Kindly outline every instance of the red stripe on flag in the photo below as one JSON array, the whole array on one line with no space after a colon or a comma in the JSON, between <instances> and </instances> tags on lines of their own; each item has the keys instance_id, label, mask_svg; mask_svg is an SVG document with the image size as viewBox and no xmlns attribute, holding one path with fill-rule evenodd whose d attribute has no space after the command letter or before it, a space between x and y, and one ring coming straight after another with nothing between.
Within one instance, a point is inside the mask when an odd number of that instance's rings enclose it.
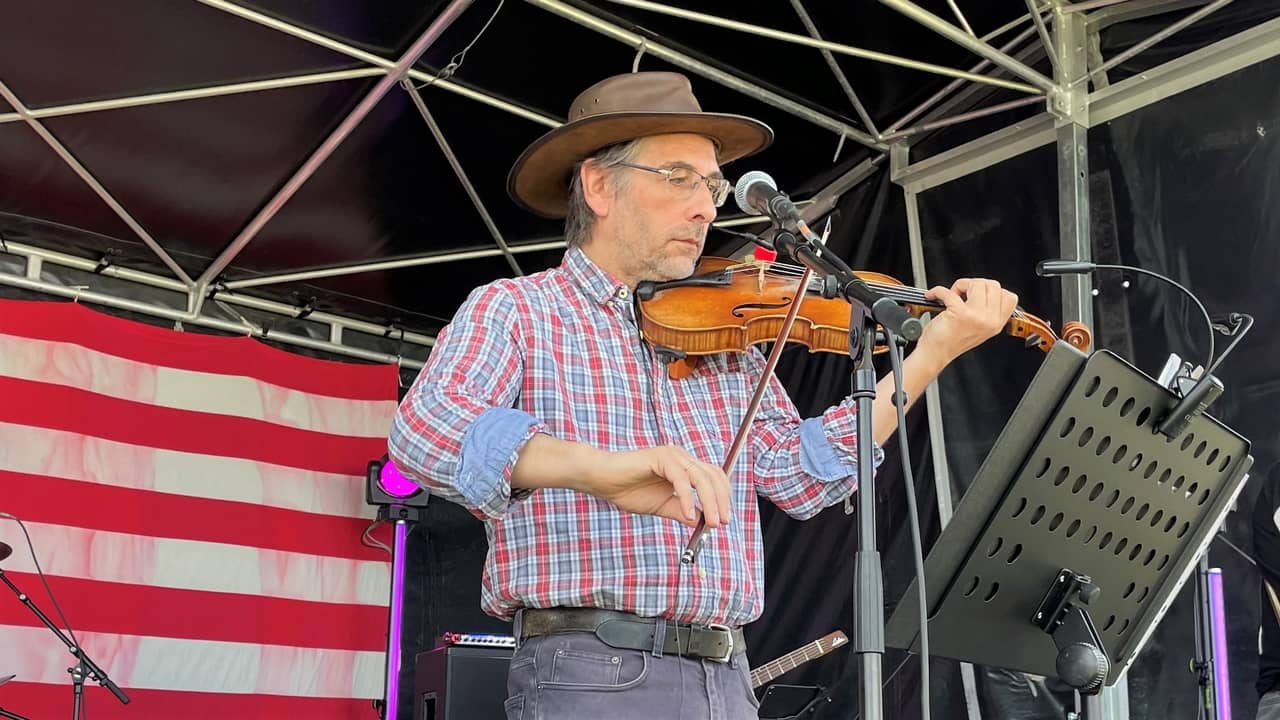
<instances>
[{"instance_id":1,"label":"red stripe on flag","mask_svg":"<svg viewBox=\"0 0 1280 720\"><path fill-rule=\"evenodd\" d=\"M246 458L286 466L351 475L364 475L369 460L379 457L386 452L386 439L351 437L301 430L258 420L211 413L201 413L113 398L65 386L0 377L0 422L51 428L130 444L203 454Z\"/></svg>"},{"instance_id":2,"label":"red stripe on flag","mask_svg":"<svg viewBox=\"0 0 1280 720\"><path fill-rule=\"evenodd\" d=\"M363 545L359 539L371 520L307 513L248 503L201 498L50 477L0 471L0 486L4 487L5 510L29 521L140 535L222 543L359 560L390 561L385 551Z\"/></svg>"},{"instance_id":3,"label":"red stripe on flag","mask_svg":"<svg viewBox=\"0 0 1280 720\"><path fill-rule=\"evenodd\" d=\"M46 579L76 633L103 632L115 634L357 651L384 652L388 614L387 607L301 601L250 595L184 590L52 576ZM62 626L37 574L9 572L5 575L33 599L37 606ZM26 606L9 597L0 602L0 625L43 627L39 619ZM57 639L50 633L50 654L61 649ZM0 675L22 670L6 667L0 657ZM4 698L7 688L0 688L0 699Z\"/></svg>"},{"instance_id":4,"label":"red stripe on flag","mask_svg":"<svg viewBox=\"0 0 1280 720\"><path fill-rule=\"evenodd\" d=\"M399 369L393 365L359 364L355 361L341 362L306 357L271 347L251 338L211 335L198 332L182 332L116 317L70 302L3 300L0 304L0 333L76 344L108 354L156 365L210 373L248 376L283 387L334 397L365 400L395 400Z\"/></svg>"},{"instance_id":5,"label":"red stripe on flag","mask_svg":"<svg viewBox=\"0 0 1280 720\"><path fill-rule=\"evenodd\" d=\"M180 718L184 720L278 720L282 718L304 718L308 720L377 720L377 713L369 699L315 698L268 695L224 694L123 688L132 702L124 706L104 688L86 682L85 693L86 716L97 720L130 720L166 718ZM72 708L72 687L69 680L65 686L14 681L0 687L0 703L6 710L31 718L58 718L70 716Z\"/></svg>"}]
</instances>

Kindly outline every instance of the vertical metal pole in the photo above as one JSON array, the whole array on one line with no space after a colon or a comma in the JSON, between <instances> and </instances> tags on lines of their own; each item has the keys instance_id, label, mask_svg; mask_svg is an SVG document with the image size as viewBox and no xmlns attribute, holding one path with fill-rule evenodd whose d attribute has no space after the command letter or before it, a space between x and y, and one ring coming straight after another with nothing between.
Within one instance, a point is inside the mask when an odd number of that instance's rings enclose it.
<instances>
[{"instance_id":1,"label":"vertical metal pole","mask_svg":"<svg viewBox=\"0 0 1280 720\"><path fill-rule=\"evenodd\" d=\"M1086 52L1085 21L1081 13L1064 13L1060 7L1054 12L1054 40L1060 61L1056 72L1059 90L1055 91L1052 104L1057 120L1058 183L1060 251L1062 257L1088 261L1092 259L1090 236L1088 145L1087 140L1087 83L1067 90L1072 80L1086 73ZM1063 321L1077 320L1092 327L1092 279L1087 273L1062 277Z\"/></svg>"},{"instance_id":2,"label":"vertical metal pole","mask_svg":"<svg viewBox=\"0 0 1280 720\"><path fill-rule=\"evenodd\" d=\"M940 393L936 380L927 385L925 397L936 495L941 528L945 528L954 513L948 462L946 454ZM929 288L923 254L922 236L920 226L917 193L904 189L904 201L909 237L909 243L914 282L917 287ZM969 663L961 663L961 675L965 694L967 713L970 720L981 720L982 716L979 703L973 666ZM893 144L890 150L891 172L906 166L909 161L909 148L905 142Z\"/></svg>"},{"instance_id":3,"label":"vertical metal pole","mask_svg":"<svg viewBox=\"0 0 1280 720\"><path fill-rule=\"evenodd\" d=\"M1053 21L1053 41L1060 61L1054 76L1058 89L1051 93L1051 110L1056 118L1058 169L1060 251L1061 257L1092 261L1090 225L1088 142L1088 82L1071 84L1087 73L1088 29L1082 13L1066 13L1061 2L1055 2ZM1063 321L1077 320L1089 326L1093 325L1093 284L1090 274L1064 276L1062 289ZM1122 677L1117 683L1086 699L1085 707L1087 720L1128 720L1127 677Z\"/></svg>"}]
</instances>

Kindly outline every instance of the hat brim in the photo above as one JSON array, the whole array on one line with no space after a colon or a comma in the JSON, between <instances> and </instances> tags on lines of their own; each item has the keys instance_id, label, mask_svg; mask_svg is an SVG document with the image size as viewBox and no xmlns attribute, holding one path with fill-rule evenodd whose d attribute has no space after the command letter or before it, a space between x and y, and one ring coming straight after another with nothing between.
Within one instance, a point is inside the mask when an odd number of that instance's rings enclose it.
<instances>
[{"instance_id":1,"label":"hat brim","mask_svg":"<svg viewBox=\"0 0 1280 720\"><path fill-rule=\"evenodd\" d=\"M508 177L508 192L517 203L533 213L550 218L561 218L567 214L570 174L575 164L607 146L647 136L676 133L689 133L707 136L717 145L719 162L726 163L758 152L772 144L773 132L766 124L745 116L714 113L625 113L621 112L596 115L555 129L534 141L518 158Z\"/></svg>"}]
</instances>

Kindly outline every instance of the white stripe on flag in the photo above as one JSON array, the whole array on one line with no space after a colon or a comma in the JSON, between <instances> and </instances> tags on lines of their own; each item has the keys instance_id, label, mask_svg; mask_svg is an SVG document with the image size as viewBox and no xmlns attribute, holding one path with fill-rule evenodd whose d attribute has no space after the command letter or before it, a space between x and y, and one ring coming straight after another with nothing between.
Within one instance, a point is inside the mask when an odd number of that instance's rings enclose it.
<instances>
[{"instance_id":1,"label":"white stripe on flag","mask_svg":"<svg viewBox=\"0 0 1280 720\"><path fill-rule=\"evenodd\" d=\"M118 487L155 491L200 498L241 502L319 514L372 518L377 510L364 502L364 478L305 470L246 459L179 452L132 445L61 431L0 422L0 470L98 483Z\"/></svg>"},{"instance_id":2,"label":"white stripe on flag","mask_svg":"<svg viewBox=\"0 0 1280 720\"><path fill-rule=\"evenodd\" d=\"M378 437L387 435L396 407L395 401L366 401L327 396L290 389L244 376L223 375L158 366L113 356L72 344L0 334L0 375L82 389L115 398L198 412L222 414L266 421L285 426L331 434L360 437Z\"/></svg>"},{"instance_id":3,"label":"white stripe on flag","mask_svg":"<svg viewBox=\"0 0 1280 720\"><path fill-rule=\"evenodd\" d=\"M84 632L76 635L88 653L121 688L245 694L272 694L292 696L343 698L380 698L386 656L380 652L322 649ZM5 648L1 669L17 674L17 681L69 685L67 669L71 657L62 644L45 627L0 626L0 648Z\"/></svg>"},{"instance_id":4,"label":"white stripe on flag","mask_svg":"<svg viewBox=\"0 0 1280 720\"><path fill-rule=\"evenodd\" d=\"M121 583L181 589L246 594L310 601L385 606L389 597L390 569L387 562L326 557L237 545L144 536L41 523L26 523L43 569L48 575ZM20 572L36 572L17 523L0 521L0 540L16 548L12 557L6 561L5 569Z\"/></svg>"}]
</instances>

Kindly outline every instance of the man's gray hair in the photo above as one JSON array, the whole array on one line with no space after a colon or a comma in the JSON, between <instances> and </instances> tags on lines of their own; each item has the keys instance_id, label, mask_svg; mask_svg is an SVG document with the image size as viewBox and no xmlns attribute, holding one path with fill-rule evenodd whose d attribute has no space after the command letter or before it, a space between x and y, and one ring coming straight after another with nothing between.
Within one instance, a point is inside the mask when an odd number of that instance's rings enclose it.
<instances>
[{"instance_id":1,"label":"man's gray hair","mask_svg":"<svg viewBox=\"0 0 1280 720\"><path fill-rule=\"evenodd\" d=\"M592 162L612 169L610 181L616 190L625 187L626 180L613 166L618 163L632 161L638 155L643 138L639 138L606 147L585 160L574 165L571 174L567 213L565 221L565 240L569 248L581 246L589 237L596 220L595 213L586 202L581 182L581 167L586 162Z\"/></svg>"}]
</instances>

